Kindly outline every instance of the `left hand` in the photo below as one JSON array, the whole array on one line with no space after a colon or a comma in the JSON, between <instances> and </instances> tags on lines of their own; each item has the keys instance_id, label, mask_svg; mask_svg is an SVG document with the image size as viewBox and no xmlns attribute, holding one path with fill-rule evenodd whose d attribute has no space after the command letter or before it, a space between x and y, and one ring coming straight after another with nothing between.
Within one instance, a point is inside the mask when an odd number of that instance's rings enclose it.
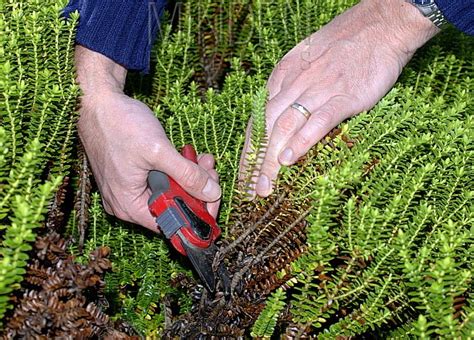
<instances>
[{"instance_id":1,"label":"left hand","mask_svg":"<svg viewBox=\"0 0 474 340\"><path fill-rule=\"evenodd\" d=\"M197 164L183 157L170 142L162 126L151 110L143 103L127 96L123 92L127 69L102 54L77 45L75 57L77 73L77 79L82 91L78 132L87 154L97 184L101 194L106 212L122 220L141 225L157 232L156 222L149 211L147 202L151 194L147 184L147 178L150 170L159 170L171 177L186 191L193 196L207 203L207 207L212 216L217 217L221 190L213 156L209 154L199 155Z\"/></svg>"},{"instance_id":2,"label":"left hand","mask_svg":"<svg viewBox=\"0 0 474 340\"><path fill-rule=\"evenodd\" d=\"M292 165L332 129L344 120L358 113L372 108L390 89L396 81L402 70L417 49L438 32L437 28L412 5L402 0L383 2L376 0L365 0L334 19L320 30L301 42L282 59L274 70L268 82L269 98L266 109L267 132L270 139L255 189L258 196L267 197L272 191L272 183L276 179L281 165ZM295 102L304 106L311 114L308 118L290 105ZM244 147L243 158L247 151Z\"/></svg>"}]
</instances>

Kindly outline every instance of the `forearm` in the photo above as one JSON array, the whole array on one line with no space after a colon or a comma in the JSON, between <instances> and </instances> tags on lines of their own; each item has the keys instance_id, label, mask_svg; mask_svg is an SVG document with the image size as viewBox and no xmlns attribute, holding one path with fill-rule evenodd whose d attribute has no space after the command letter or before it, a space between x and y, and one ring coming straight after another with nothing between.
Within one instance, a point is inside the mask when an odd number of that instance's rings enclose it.
<instances>
[{"instance_id":1,"label":"forearm","mask_svg":"<svg viewBox=\"0 0 474 340\"><path fill-rule=\"evenodd\" d=\"M75 51L75 61L77 76L77 80L83 93L83 96L91 96L104 95L111 92L122 93L124 87L127 70L122 66L105 56L99 53L88 49L80 45L77 45Z\"/></svg>"}]
</instances>

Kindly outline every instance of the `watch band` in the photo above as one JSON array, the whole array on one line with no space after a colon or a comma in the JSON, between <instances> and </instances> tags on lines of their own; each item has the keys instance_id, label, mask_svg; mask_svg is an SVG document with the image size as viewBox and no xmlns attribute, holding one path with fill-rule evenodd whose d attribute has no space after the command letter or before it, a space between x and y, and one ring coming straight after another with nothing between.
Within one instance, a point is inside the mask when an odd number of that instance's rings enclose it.
<instances>
[{"instance_id":1,"label":"watch band","mask_svg":"<svg viewBox=\"0 0 474 340\"><path fill-rule=\"evenodd\" d=\"M446 19L436 4L434 0L426 1L429 3L424 3L419 0L405 0L416 7L417 7L424 16L430 20L433 24L439 28L443 28L447 23Z\"/></svg>"},{"instance_id":2,"label":"watch band","mask_svg":"<svg viewBox=\"0 0 474 340\"><path fill-rule=\"evenodd\" d=\"M427 18L431 20L437 27L441 29L442 28L447 24L447 22L444 16L438 8L437 9L427 16Z\"/></svg>"}]
</instances>

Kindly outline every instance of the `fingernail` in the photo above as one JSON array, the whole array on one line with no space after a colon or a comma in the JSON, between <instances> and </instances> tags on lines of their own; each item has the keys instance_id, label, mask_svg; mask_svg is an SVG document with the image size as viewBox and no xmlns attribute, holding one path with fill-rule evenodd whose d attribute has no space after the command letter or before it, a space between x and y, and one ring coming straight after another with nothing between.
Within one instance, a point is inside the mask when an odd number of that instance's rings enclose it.
<instances>
[{"instance_id":1,"label":"fingernail","mask_svg":"<svg viewBox=\"0 0 474 340\"><path fill-rule=\"evenodd\" d=\"M289 165L292 163L293 157L293 152L291 148L286 148L280 155L279 157L280 161L283 165Z\"/></svg>"},{"instance_id":2,"label":"fingernail","mask_svg":"<svg viewBox=\"0 0 474 340\"><path fill-rule=\"evenodd\" d=\"M220 188L218 184L211 179L208 179L208 180L202 192L206 197L208 197L211 202L216 200L219 199L220 195Z\"/></svg>"},{"instance_id":3,"label":"fingernail","mask_svg":"<svg viewBox=\"0 0 474 340\"><path fill-rule=\"evenodd\" d=\"M266 193L270 191L270 182L267 176L265 175L261 175L257 183L256 188L259 193Z\"/></svg>"}]
</instances>

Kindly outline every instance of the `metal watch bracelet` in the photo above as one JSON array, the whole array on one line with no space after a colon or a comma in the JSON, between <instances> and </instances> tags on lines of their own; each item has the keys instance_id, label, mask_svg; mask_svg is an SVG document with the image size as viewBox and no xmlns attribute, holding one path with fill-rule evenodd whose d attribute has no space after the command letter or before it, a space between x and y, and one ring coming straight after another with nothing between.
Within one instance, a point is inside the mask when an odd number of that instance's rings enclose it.
<instances>
[{"instance_id":1,"label":"metal watch bracelet","mask_svg":"<svg viewBox=\"0 0 474 340\"><path fill-rule=\"evenodd\" d=\"M414 6L427 18L436 26L439 28L443 28L447 23L446 19L436 4L434 0L405 0L410 3Z\"/></svg>"}]
</instances>

